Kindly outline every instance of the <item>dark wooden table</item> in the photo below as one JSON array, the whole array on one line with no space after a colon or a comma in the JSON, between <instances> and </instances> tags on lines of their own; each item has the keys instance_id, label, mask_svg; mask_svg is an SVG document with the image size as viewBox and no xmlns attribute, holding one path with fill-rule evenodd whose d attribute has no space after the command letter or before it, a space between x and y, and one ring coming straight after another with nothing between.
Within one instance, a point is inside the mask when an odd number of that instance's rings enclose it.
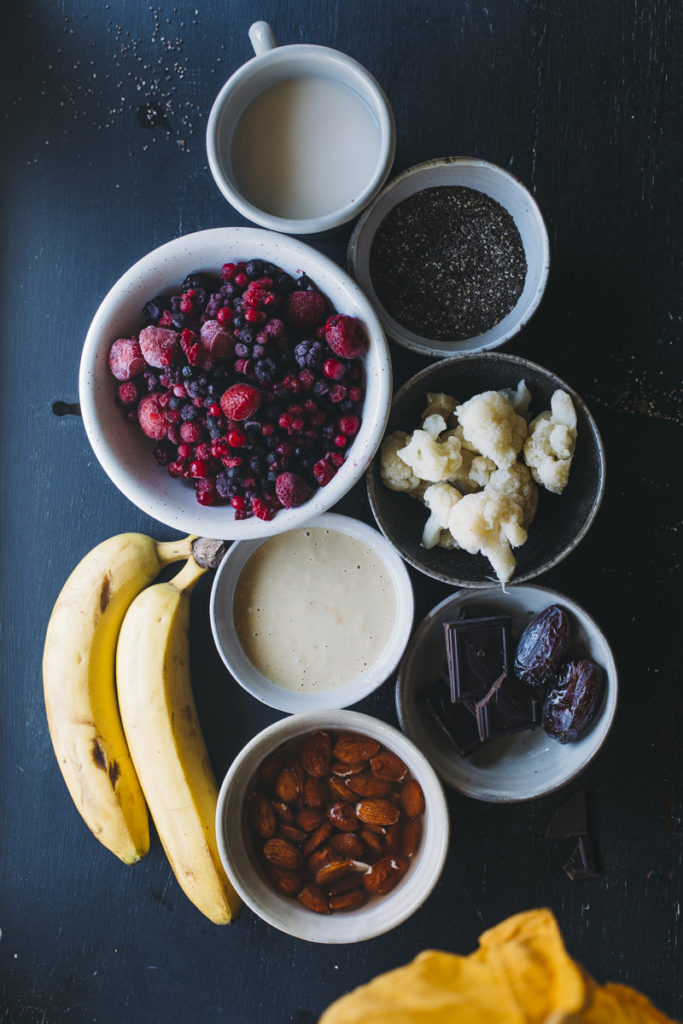
<instances>
[{"instance_id":1,"label":"dark wooden table","mask_svg":"<svg viewBox=\"0 0 683 1024\"><path fill-rule=\"evenodd\" d=\"M542 905L554 908L571 953L597 978L636 985L672 1016L683 1016L681 724L683 703L679 670L682 393L680 239L682 9L671 0L643 4L588 0L389 3L349 2L146 4L25 1L3 14L3 136L2 357L2 682L0 686L0 1020L5 1024L148 1021L311 1024L335 996L429 947L469 953L481 931L513 912ZM67 573L94 544L119 531L140 530L164 539L174 535L129 505L99 468L77 415L56 416L54 402L76 402L79 352L92 315L115 279L144 253L175 236L202 228L245 223L220 196L208 171L203 138L210 104L223 82L251 53L246 30L258 18L269 20L281 42L312 41L337 47L363 62L384 85L396 114L398 138L395 172L432 157L456 154L483 157L509 168L531 187L547 219L553 256L548 289L539 314L507 350L535 359L563 376L587 400L604 437L608 462L607 494L598 519L579 549L539 582L569 594L597 618L612 641L621 670L621 701L611 737L583 780L602 869L598 878L571 883L561 868L566 850L544 838L545 827L569 791L527 804L493 807L449 793L453 839L443 877L426 905L397 930L362 946L325 947L307 944L270 929L247 909L235 925L220 929L201 917L178 889L156 837L148 858L128 870L92 838L72 806L51 750L42 698L41 653L49 613ZM193 603L192 658L197 701L218 778L245 741L279 716L254 702L226 674L212 646L207 610L210 580L205 578ZM449 590L413 572L419 618ZM396 722L392 680L358 708ZM146 129L137 118L139 105L151 99L161 104L171 128ZM397 385L424 362L392 345ZM362 483L338 509L372 521ZM348 231L314 243L343 264Z\"/></svg>"}]
</instances>

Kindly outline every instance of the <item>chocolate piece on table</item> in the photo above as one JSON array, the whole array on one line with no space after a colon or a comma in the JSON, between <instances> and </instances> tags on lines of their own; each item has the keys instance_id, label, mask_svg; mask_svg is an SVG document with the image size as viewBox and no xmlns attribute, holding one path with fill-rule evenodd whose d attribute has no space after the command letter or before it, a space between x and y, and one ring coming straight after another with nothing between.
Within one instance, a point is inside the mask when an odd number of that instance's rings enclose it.
<instances>
[{"instance_id":1,"label":"chocolate piece on table","mask_svg":"<svg viewBox=\"0 0 683 1024\"><path fill-rule=\"evenodd\" d=\"M563 867L570 880L598 877L598 869L592 843L589 836L586 834L578 836L578 843L569 860Z\"/></svg>"},{"instance_id":2,"label":"chocolate piece on table","mask_svg":"<svg viewBox=\"0 0 683 1024\"><path fill-rule=\"evenodd\" d=\"M541 702L513 678L502 672L495 680L486 695L475 703L475 713L480 738L482 742L536 727L540 722Z\"/></svg>"},{"instance_id":3,"label":"chocolate piece on table","mask_svg":"<svg viewBox=\"0 0 683 1024\"><path fill-rule=\"evenodd\" d=\"M557 809L554 816L547 829L545 834L547 838L558 837L568 837L584 835L588 834L586 802L586 794L584 789L579 789Z\"/></svg>"},{"instance_id":4,"label":"chocolate piece on table","mask_svg":"<svg viewBox=\"0 0 683 1024\"><path fill-rule=\"evenodd\" d=\"M510 662L510 616L490 616L477 618L463 619L444 623L444 628L452 701L477 700L484 696L502 672L508 673Z\"/></svg>"},{"instance_id":5,"label":"chocolate piece on table","mask_svg":"<svg viewBox=\"0 0 683 1024\"><path fill-rule=\"evenodd\" d=\"M421 692L420 696L430 715L440 729L463 757L467 757L482 745L474 711L474 705L468 702L451 703L447 680L443 679Z\"/></svg>"}]
</instances>

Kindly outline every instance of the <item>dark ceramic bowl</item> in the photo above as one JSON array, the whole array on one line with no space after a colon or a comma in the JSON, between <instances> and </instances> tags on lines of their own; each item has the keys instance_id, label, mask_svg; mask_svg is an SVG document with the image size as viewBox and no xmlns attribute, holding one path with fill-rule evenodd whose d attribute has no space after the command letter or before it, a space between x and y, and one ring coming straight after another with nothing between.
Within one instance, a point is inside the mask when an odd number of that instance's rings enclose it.
<instances>
[{"instance_id":1,"label":"dark ceramic bowl","mask_svg":"<svg viewBox=\"0 0 683 1024\"><path fill-rule=\"evenodd\" d=\"M531 526L526 544L514 550L517 566L510 583L522 583L533 579L557 564L576 548L594 520L603 496L605 476L605 459L603 446L595 421L581 399L571 387L550 371L521 357L495 352L488 352L456 357L432 364L407 381L394 396L386 433L401 429L409 433L419 425L428 392L444 392L463 402L482 391L514 388L524 378L532 396L530 411L532 417L549 407L553 391L563 389L572 399L577 413L577 443L567 486L561 495L554 495L540 488L538 510ZM389 489L381 482L378 454L369 468L367 482L370 503L379 528L398 549L409 564L431 577L455 586L478 588L489 587L498 581L487 558L460 550L426 549L420 543L424 524L429 514L428 509L415 499Z\"/></svg>"}]
</instances>

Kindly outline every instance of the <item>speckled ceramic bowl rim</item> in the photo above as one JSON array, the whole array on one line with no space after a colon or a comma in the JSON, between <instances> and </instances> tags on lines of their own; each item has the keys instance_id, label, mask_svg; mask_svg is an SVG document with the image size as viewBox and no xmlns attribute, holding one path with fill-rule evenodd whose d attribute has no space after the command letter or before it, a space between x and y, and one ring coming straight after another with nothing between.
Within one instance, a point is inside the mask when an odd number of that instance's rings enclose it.
<instances>
[{"instance_id":1,"label":"speckled ceramic bowl rim","mask_svg":"<svg viewBox=\"0 0 683 1024\"><path fill-rule=\"evenodd\" d=\"M602 666L605 672L605 690L595 726L600 726L600 737L594 748L580 764L555 784L539 787L525 795L513 797L495 797L484 794L475 787L467 787L459 784L457 778L446 771L429 749L421 749L445 784L465 796L487 803L522 803L541 798L563 789L586 770L602 750L612 728L618 705L618 669L611 646L597 622L580 604L559 591L534 584L520 587L510 586L509 592L529 590L546 596L547 604L557 603L566 607L574 615L580 615L589 633L593 633L604 646L607 657L607 665ZM395 692L395 699L397 714L401 728L412 741L411 716L407 711L407 690L412 688L406 678L407 665L414 652L423 642L434 621L438 619L442 611L451 605L456 608L469 599L487 600L485 592L478 590L475 596L464 588L446 597L431 609L416 628L399 667ZM496 588L490 587L489 591L500 593ZM461 758L454 749L453 758Z\"/></svg>"},{"instance_id":2,"label":"speckled ceramic bowl rim","mask_svg":"<svg viewBox=\"0 0 683 1024\"><path fill-rule=\"evenodd\" d=\"M168 526L187 533L228 540L268 536L303 524L336 504L363 476L380 442L388 419L392 384L392 365L382 325L360 287L342 268L313 247L292 237L250 227L208 229L175 238L142 257L114 284L96 311L85 340L79 370L79 398L86 434L99 463L116 487L139 509ZM154 295L174 287L192 270L203 269L218 273L226 258L261 258L282 266L290 272L306 271L339 311L361 318L371 343L366 358L366 390L361 427L341 468L326 486L318 489L304 505L282 511L268 522L254 516L237 521L230 505L202 506L196 500L194 490L169 476L163 468L157 465L141 434L136 434L115 404L116 384L107 367L108 348L115 337L128 336L140 321L142 305ZM340 298L346 298L345 309L340 309Z\"/></svg>"},{"instance_id":3,"label":"speckled ceramic bowl rim","mask_svg":"<svg viewBox=\"0 0 683 1024\"><path fill-rule=\"evenodd\" d=\"M449 842L449 813L441 781L427 759L405 734L382 720L352 710L330 710L289 716L262 730L237 755L221 784L216 811L216 832L219 851L224 868L245 904L270 925L290 935L312 942L335 944L359 942L384 934L404 922L424 904L437 884L445 863ZM392 891L358 910L321 916L306 910L297 901L278 894L255 867L246 844L242 818L245 799L257 768L268 754L283 743L316 729L358 732L375 738L399 756L422 786L426 805L422 839L408 872Z\"/></svg>"},{"instance_id":4,"label":"speckled ceramic bowl rim","mask_svg":"<svg viewBox=\"0 0 683 1024\"><path fill-rule=\"evenodd\" d=\"M377 311L387 334L393 341L420 355L435 358L445 358L461 354L480 352L502 346L518 333L530 320L538 308L543 297L550 269L550 248L547 228L538 204L528 188L508 170L486 160L465 156L451 156L429 160L408 168L390 180L357 221L348 245L347 264L351 273L358 281ZM429 186L425 181L433 172L450 168L456 173L461 168L478 169L505 179L519 192L537 229L539 245L538 261L540 265L538 279L531 295L523 307L518 302L506 317L487 332L461 341L441 342L417 335L396 321L383 306L376 293L370 275L365 269L361 253L369 252L377 225L372 229L369 223L380 208L386 205L386 215L396 203ZM392 195L408 181L412 181L414 188L391 203ZM459 181L455 180L450 184L457 185Z\"/></svg>"},{"instance_id":5,"label":"speckled ceramic bowl rim","mask_svg":"<svg viewBox=\"0 0 683 1024\"><path fill-rule=\"evenodd\" d=\"M411 580L404 561L397 551L377 529L355 518L329 512L306 522L305 528L337 531L355 538L373 549L393 583L396 600L396 618L391 636L376 663L363 674L344 686L314 694L293 692L273 683L252 665L242 648L233 618L233 603L236 585L249 558L268 538L238 542L231 546L214 576L209 607L211 627L216 648L229 672L244 689L260 701L279 710L290 713L336 709L356 703L377 689L394 673L409 640L414 614L414 600ZM229 603L229 614L220 616L218 605L225 597Z\"/></svg>"},{"instance_id":6,"label":"speckled ceramic bowl rim","mask_svg":"<svg viewBox=\"0 0 683 1024\"><path fill-rule=\"evenodd\" d=\"M565 390L589 421L596 446L600 470L597 493L589 514L578 533L568 545L553 558L546 561L536 570L512 577L511 585L526 583L552 568L573 552L585 536L596 517L602 502L605 488L606 464L604 446L595 420L580 396L567 384L552 371L526 358L507 353L491 352L478 352L452 357L437 364L432 363L409 379L398 389L392 401L391 410L406 391L415 387L420 381L433 372L435 366L443 367L448 364L478 360L482 358L504 362L517 367L522 376L525 367L552 377L559 387ZM426 575L453 586L475 589L490 588L490 582L473 582L428 570L416 559L403 552L400 548L402 557L411 565ZM367 474L366 483L371 510L380 529L391 543L397 545L385 528L378 510L373 475Z\"/></svg>"}]
</instances>

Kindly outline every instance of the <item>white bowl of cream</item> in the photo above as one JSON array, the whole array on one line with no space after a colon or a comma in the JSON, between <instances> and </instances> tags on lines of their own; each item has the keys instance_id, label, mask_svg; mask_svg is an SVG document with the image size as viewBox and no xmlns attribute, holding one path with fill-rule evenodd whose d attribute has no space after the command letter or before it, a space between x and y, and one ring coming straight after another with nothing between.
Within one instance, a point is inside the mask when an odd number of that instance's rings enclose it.
<instances>
[{"instance_id":1,"label":"white bowl of cream","mask_svg":"<svg viewBox=\"0 0 683 1024\"><path fill-rule=\"evenodd\" d=\"M218 652L233 677L251 694L270 706L291 713L347 707L368 695L390 676L400 661L412 628L414 605L412 587L404 561L378 531L358 520L328 512L299 527L266 539L240 541L230 548L215 576L210 601L211 626Z\"/></svg>"}]
</instances>

